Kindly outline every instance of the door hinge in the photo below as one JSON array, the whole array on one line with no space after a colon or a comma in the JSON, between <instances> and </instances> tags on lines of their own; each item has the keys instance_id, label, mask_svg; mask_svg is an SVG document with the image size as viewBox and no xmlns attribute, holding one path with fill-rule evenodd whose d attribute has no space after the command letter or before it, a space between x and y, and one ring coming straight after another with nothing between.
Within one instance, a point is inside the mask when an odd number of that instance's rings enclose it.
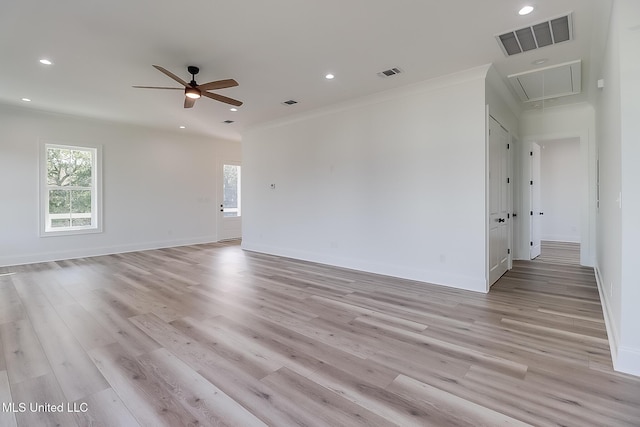
<instances>
[{"instance_id":1,"label":"door hinge","mask_svg":"<svg viewBox=\"0 0 640 427\"><path fill-rule=\"evenodd\" d=\"M530 245L531 246L533 246L533 242L531 240Z\"/></svg>"},{"instance_id":2,"label":"door hinge","mask_svg":"<svg viewBox=\"0 0 640 427\"><path fill-rule=\"evenodd\" d=\"M530 211L530 215L533 216L533 211Z\"/></svg>"},{"instance_id":3,"label":"door hinge","mask_svg":"<svg viewBox=\"0 0 640 427\"><path fill-rule=\"evenodd\" d=\"M508 185L510 183L510 179L508 176L507 181Z\"/></svg>"},{"instance_id":4,"label":"door hinge","mask_svg":"<svg viewBox=\"0 0 640 427\"><path fill-rule=\"evenodd\" d=\"M510 249L507 249L507 254L510 254L511 253Z\"/></svg>"},{"instance_id":5,"label":"door hinge","mask_svg":"<svg viewBox=\"0 0 640 427\"><path fill-rule=\"evenodd\" d=\"M533 151L530 151L530 156L533 156Z\"/></svg>"},{"instance_id":6,"label":"door hinge","mask_svg":"<svg viewBox=\"0 0 640 427\"><path fill-rule=\"evenodd\" d=\"M508 142L507 147L508 151L510 149L510 145Z\"/></svg>"},{"instance_id":7,"label":"door hinge","mask_svg":"<svg viewBox=\"0 0 640 427\"><path fill-rule=\"evenodd\" d=\"M507 217L509 220L510 216L510 213L507 213Z\"/></svg>"},{"instance_id":8,"label":"door hinge","mask_svg":"<svg viewBox=\"0 0 640 427\"><path fill-rule=\"evenodd\" d=\"M533 180L531 180L530 183L530 185L533 185Z\"/></svg>"}]
</instances>

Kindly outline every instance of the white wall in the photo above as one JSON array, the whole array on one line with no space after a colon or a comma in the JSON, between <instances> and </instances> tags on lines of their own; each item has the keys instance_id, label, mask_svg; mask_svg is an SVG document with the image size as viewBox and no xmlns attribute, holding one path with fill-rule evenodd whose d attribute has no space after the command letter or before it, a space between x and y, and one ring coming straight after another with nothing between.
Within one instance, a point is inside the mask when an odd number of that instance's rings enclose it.
<instances>
[{"instance_id":1,"label":"white wall","mask_svg":"<svg viewBox=\"0 0 640 427\"><path fill-rule=\"evenodd\" d=\"M177 132L160 132L145 128L4 106L0 106L0 182L2 186L2 198L0 212L0 265L10 265L203 242L216 241L216 183L218 179L216 172L217 157L225 155L240 158L242 152L238 142L214 141L209 138ZM101 144L103 148L103 233L71 236L39 237L38 212L38 154L40 139L64 143L81 143Z\"/></svg>"},{"instance_id":2,"label":"white wall","mask_svg":"<svg viewBox=\"0 0 640 427\"><path fill-rule=\"evenodd\" d=\"M638 141L640 137L640 80L640 58L637 52L640 51L640 3L634 0L616 0L613 4L610 29L602 74L605 84L598 100L598 147L600 170L600 206L598 214L598 256L596 268L613 356L614 365L617 370L640 375L640 293L640 274L637 267L640 236L640 193L638 189L640 181L640 145Z\"/></svg>"},{"instance_id":3,"label":"white wall","mask_svg":"<svg viewBox=\"0 0 640 427\"><path fill-rule=\"evenodd\" d=\"M243 248L252 250L479 291L486 292L485 227L485 96L484 79L487 67L477 69L403 88L250 130L243 135L244 193Z\"/></svg>"},{"instance_id":4,"label":"white wall","mask_svg":"<svg viewBox=\"0 0 640 427\"><path fill-rule=\"evenodd\" d=\"M580 179L580 140L576 138L546 141L542 144L541 157L541 209L544 213L541 219L541 236L542 240L580 243L580 208L581 204L580 195L581 184Z\"/></svg>"},{"instance_id":5,"label":"white wall","mask_svg":"<svg viewBox=\"0 0 640 427\"><path fill-rule=\"evenodd\" d=\"M596 235L595 231L596 217L596 158L595 113L593 106L585 103L547 108L543 110L529 110L524 112L520 118L520 127L522 146L520 162L522 178L520 189L522 195L520 212L529 213L529 196L530 162L528 158L531 142L538 142L543 145L546 141L577 137L580 141L579 177L580 185L580 238L581 246L580 261L583 266L595 266L595 253ZM527 221L523 221L521 230L525 238L521 240L522 245L517 250L517 258L528 259L530 235Z\"/></svg>"}]
</instances>

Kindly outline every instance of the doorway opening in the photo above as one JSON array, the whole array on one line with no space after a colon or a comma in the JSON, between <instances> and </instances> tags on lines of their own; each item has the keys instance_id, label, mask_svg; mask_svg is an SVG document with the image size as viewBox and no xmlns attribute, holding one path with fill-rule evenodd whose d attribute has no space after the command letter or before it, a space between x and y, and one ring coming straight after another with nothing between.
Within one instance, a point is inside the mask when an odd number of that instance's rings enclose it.
<instances>
[{"instance_id":1,"label":"doorway opening","mask_svg":"<svg viewBox=\"0 0 640 427\"><path fill-rule=\"evenodd\" d=\"M555 139L532 143L530 192L531 208L530 214L531 236L531 245L530 258L545 262L580 265L581 221L581 188L580 137Z\"/></svg>"},{"instance_id":2,"label":"doorway opening","mask_svg":"<svg viewBox=\"0 0 640 427\"><path fill-rule=\"evenodd\" d=\"M218 186L218 198L220 205L218 220L218 241L222 241L240 239L242 235L242 206L241 183L241 164L237 161L223 161L220 165L219 169L221 185Z\"/></svg>"}]
</instances>

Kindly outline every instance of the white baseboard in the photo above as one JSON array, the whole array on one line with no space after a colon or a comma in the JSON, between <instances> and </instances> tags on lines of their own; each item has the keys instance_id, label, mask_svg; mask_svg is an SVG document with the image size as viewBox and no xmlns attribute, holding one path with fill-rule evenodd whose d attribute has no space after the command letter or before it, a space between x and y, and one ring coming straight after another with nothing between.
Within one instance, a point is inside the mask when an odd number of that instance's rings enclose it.
<instances>
[{"instance_id":1,"label":"white baseboard","mask_svg":"<svg viewBox=\"0 0 640 427\"><path fill-rule=\"evenodd\" d=\"M614 370L631 375L640 376L640 349L620 345L619 332L616 327L612 317L613 314L611 310L609 300L603 286L603 279L597 265L594 269L599 293L601 301L612 359Z\"/></svg>"},{"instance_id":2,"label":"white baseboard","mask_svg":"<svg viewBox=\"0 0 640 427\"><path fill-rule=\"evenodd\" d=\"M325 254L300 251L294 249L277 247L250 242L244 239L241 246L245 250L324 264L344 268L405 279L472 291L486 293L486 280L442 272L409 268L391 264L375 263L370 261L338 257Z\"/></svg>"},{"instance_id":3,"label":"white baseboard","mask_svg":"<svg viewBox=\"0 0 640 427\"><path fill-rule=\"evenodd\" d=\"M603 284L603 280L599 269L596 265L594 268L596 280L605 322L610 350L614 367L617 371L618 347L618 332L615 326L615 322L613 320L609 302Z\"/></svg>"},{"instance_id":4,"label":"white baseboard","mask_svg":"<svg viewBox=\"0 0 640 427\"><path fill-rule=\"evenodd\" d=\"M91 257L130 252L149 250L191 245L217 242L215 235L188 239L178 239L163 241L150 242L94 248L82 248L71 250L55 252L46 252L31 254L4 256L0 258L0 267L5 267L28 264L65 260Z\"/></svg>"}]
</instances>

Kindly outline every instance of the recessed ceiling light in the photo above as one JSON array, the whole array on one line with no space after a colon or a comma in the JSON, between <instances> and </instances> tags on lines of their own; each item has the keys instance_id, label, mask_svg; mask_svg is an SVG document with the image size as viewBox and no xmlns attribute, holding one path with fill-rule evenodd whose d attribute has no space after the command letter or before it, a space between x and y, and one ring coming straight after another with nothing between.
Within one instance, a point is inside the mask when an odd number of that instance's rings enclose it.
<instances>
[{"instance_id":1,"label":"recessed ceiling light","mask_svg":"<svg viewBox=\"0 0 640 427\"><path fill-rule=\"evenodd\" d=\"M543 58L541 59L540 59L533 61L532 62L533 65L540 65L545 63L549 60L547 58Z\"/></svg>"},{"instance_id":2,"label":"recessed ceiling light","mask_svg":"<svg viewBox=\"0 0 640 427\"><path fill-rule=\"evenodd\" d=\"M180 129L184 129L187 127L183 126L179 126Z\"/></svg>"},{"instance_id":3,"label":"recessed ceiling light","mask_svg":"<svg viewBox=\"0 0 640 427\"><path fill-rule=\"evenodd\" d=\"M331 80L335 78L336 77L332 74L330 73L326 75L325 78L329 80Z\"/></svg>"},{"instance_id":4,"label":"recessed ceiling light","mask_svg":"<svg viewBox=\"0 0 640 427\"><path fill-rule=\"evenodd\" d=\"M534 9L532 6L525 6L518 11L519 15L526 15L531 13Z\"/></svg>"},{"instance_id":5,"label":"recessed ceiling light","mask_svg":"<svg viewBox=\"0 0 640 427\"><path fill-rule=\"evenodd\" d=\"M238 109L234 107L233 107L229 109L231 110L230 111L234 112L238 111Z\"/></svg>"},{"instance_id":6,"label":"recessed ceiling light","mask_svg":"<svg viewBox=\"0 0 640 427\"><path fill-rule=\"evenodd\" d=\"M46 59L41 59L38 61L42 64L47 65L52 65L52 62L50 60Z\"/></svg>"},{"instance_id":7,"label":"recessed ceiling light","mask_svg":"<svg viewBox=\"0 0 640 427\"><path fill-rule=\"evenodd\" d=\"M25 102L31 102L31 99L27 98L22 98L21 100Z\"/></svg>"}]
</instances>

